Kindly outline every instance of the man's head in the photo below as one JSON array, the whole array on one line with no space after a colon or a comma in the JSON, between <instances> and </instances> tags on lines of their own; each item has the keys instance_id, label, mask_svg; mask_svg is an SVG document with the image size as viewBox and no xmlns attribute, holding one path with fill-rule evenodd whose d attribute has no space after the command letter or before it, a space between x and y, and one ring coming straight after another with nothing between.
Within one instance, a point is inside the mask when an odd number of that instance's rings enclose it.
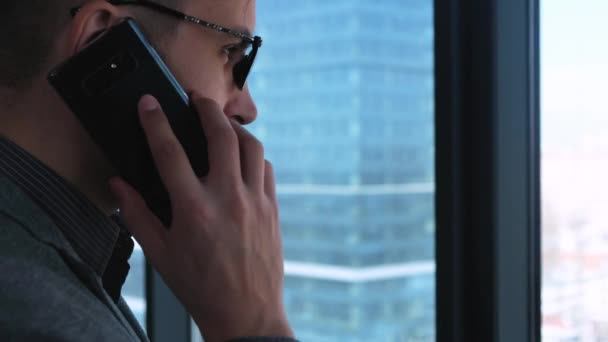
<instances>
[{"instance_id":1,"label":"man's head","mask_svg":"<svg viewBox=\"0 0 608 342\"><path fill-rule=\"evenodd\" d=\"M83 0L32 0L26 1L8 0L4 11L0 12L0 41L4 42L0 48L0 87L16 90L23 92L34 82L45 75L48 70L60 61L55 59L57 50L64 50L59 56L69 55L79 50L96 34L108 28L126 16L133 16L156 46L187 89L193 70L198 70L200 64L217 62L217 58L212 57L212 47L219 47L221 55L223 47L221 43L234 44L239 42L232 37L223 35L163 14L142 6L132 5L115 6L103 0L85 1L82 11L73 19L70 15L70 9L82 5ZM221 25L225 27L251 31L255 23L255 1L247 0L155 0L160 4ZM213 83L216 88L221 86L217 78ZM252 118L241 118L248 122ZM214 76L202 76L207 79ZM252 112L253 107L245 111ZM187 69L187 73L179 69ZM194 83L201 84L200 80Z\"/></svg>"},{"instance_id":2,"label":"man's head","mask_svg":"<svg viewBox=\"0 0 608 342\"><path fill-rule=\"evenodd\" d=\"M75 118L46 81L48 71L82 49L98 35L128 17L134 18L159 52L185 90L189 92L194 91L216 101L224 110L225 114L243 123L252 122L258 113L246 85L242 91L234 84L232 70L236 61L232 49L242 43L238 38L137 5L115 5L105 0L6 0L0 15L0 39L3 43L0 47L0 134L11 138L79 187L91 198L109 196L105 181L112 173L111 168ZM255 0L156 0L155 2L227 28L252 33L255 27ZM70 14L70 8L81 7L73 18Z\"/></svg>"},{"instance_id":3,"label":"man's head","mask_svg":"<svg viewBox=\"0 0 608 342\"><path fill-rule=\"evenodd\" d=\"M28 1L8 0L3 4L3 10L0 14L0 41L4 42L0 48L0 86L23 90L31 83L34 78L43 72L49 62L50 54L60 32L71 20L66 9L80 5L81 0L32 0ZM159 0L169 6L176 6L181 0Z\"/></svg>"}]
</instances>

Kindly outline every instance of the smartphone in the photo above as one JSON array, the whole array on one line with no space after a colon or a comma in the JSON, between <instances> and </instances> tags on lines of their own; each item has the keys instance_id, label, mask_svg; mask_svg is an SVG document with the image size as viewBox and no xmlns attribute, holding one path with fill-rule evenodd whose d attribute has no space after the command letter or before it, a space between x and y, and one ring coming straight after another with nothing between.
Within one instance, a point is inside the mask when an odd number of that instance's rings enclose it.
<instances>
[{"instance_id":1,"label":"smartphone","mask_svg":"<svg viewBox=\"0 0 608 342\"><path fill-rule=\"evenodd\" d=\"M73 112L121 176L142 195L151 211L169 228L172 218L170 198L153 160L142 128L138 118L138 102L143 95L150 94L157 98L167 116L174 133L184 149L195 173L199 178L205 176L209 169L206 139L198 115L191 105L187 95L133 19L128 19L110 29L68 60L50 71L48 78L50 83Z\"/></svg>"}]
</instances>

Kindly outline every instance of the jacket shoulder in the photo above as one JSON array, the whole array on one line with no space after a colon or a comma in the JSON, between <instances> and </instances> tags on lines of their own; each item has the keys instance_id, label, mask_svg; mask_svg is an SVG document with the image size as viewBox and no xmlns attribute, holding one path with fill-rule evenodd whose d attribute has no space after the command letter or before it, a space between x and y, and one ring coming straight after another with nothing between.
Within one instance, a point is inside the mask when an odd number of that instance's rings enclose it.
<instances>
[{"instance_id":1,"label":"jacket shoulder","mask_svg":"<svg viewBox=\"0 0 608 342\"><path fill-rule=\"evenodd\" d=\"M26 229L23 224L11 217L0 212L0 287L0 340L34 341L38 340L53 341L108 340L129 340L120 334L122 329L105 306L79 279L56 249L39 240Z\"/></svg>"}]
</instances>

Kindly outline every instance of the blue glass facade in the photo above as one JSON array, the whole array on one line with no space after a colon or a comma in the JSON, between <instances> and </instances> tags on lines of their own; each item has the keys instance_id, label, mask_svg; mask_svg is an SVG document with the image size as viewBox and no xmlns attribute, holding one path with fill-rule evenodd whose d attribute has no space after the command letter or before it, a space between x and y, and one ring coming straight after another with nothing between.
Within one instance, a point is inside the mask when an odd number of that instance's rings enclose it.
<instances>
[{"instance_id":1,"label":"blue glass facade","mask_svg":"<svg viewBox=\"0 0 608 342\"><path fill-rule=\"evenodd\" d=\"M265 144L267 157L274 164L285 245L286 271L285 301L290 319L299 338L306 341L433 341L435 335L434 312L434 137L433 2L429 0L330 0L262 0L257 2L259 34L265 39L249 83L261 116L250 130Z\"/></svg>"},{"instance_id":2,"label":"blue glass facade","mask_svg":"<svg viewBox=\"0 0 608 342\"><path fill-rule=\"evenodd\" d=\"M129 262L130 266L130 270L122 289L122 296L128 304L137 320L144 329L146 329L146 309L147 305L145 295L145 258L142 250L137 243Z\"/></svg>"}]
</instances>

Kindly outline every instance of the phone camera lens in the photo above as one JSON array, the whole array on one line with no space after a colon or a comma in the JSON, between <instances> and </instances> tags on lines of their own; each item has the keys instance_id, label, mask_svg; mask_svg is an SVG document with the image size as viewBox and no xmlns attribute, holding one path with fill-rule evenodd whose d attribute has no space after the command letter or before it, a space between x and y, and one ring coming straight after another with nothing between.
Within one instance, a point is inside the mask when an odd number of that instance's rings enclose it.
<instances>
[{"instance_id":1,"label":"phone camera lens","mask_svg":"<svg viewBox=\"0 0 608 342\"><path fill-rule=\"evenodd\" d=\"M84 87L88 92L90 94L100 94L110 89L119 82L124 79L133 71L137 68L136 60L128 53L124 52L115 56L110 60L101 65L99 69L84 80Z\"/></svg>"}]
</instances>

